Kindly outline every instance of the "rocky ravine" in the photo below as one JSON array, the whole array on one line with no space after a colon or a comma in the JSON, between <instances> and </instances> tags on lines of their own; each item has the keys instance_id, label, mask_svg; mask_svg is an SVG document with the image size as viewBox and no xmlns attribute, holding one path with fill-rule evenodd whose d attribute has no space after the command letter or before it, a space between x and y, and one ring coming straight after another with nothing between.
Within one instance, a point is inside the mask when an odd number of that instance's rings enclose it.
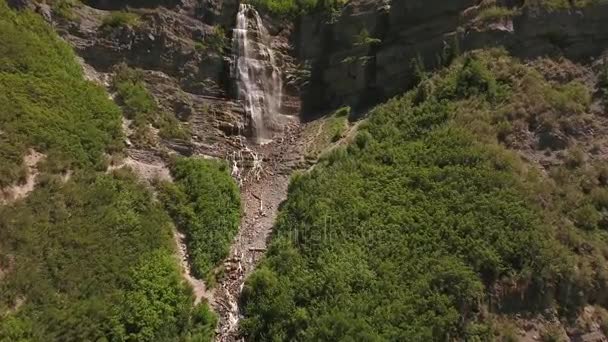
<instances>
[{"instance_id":1,"label":"rocky ravine","mask_svg":"<svg viewBox=\"0 0 608 342\"><path fill-rule=\"evenodd\" d=\"M238 299L247 276L251 273L262 258L265 251L280 204L286 199L290 175L292 171L300 167L302 150L301 130L299 124L293 123L287 127L274 141L268 144L251 146L252 152L258 155L262 163L260 169L249 168L248 174L242 185L241 197L243 206L243 215L240 230L232 246L229 257L224 262L224 274L216 286L211 304L220 315L220 324L217 337L217 341L235 341L238 337L238 323L240 314L238 304Z\"/></svg>"}]
</instances>

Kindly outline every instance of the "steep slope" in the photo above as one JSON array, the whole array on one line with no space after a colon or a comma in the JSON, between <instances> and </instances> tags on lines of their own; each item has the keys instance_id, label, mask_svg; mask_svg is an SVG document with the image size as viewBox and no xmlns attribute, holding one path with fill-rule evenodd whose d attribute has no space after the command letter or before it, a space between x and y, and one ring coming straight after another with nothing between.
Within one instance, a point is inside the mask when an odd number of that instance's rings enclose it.
<instances>
[{"instance_id":1,"label":"steep slope","mask_svg":"<svg viewBox=\"0 0 608 342\"><path fill-rule=\"evenodd\" d=\"M2 186L27 179L31 191L0 205L0 341L113 340L155 341L161 339L184 339L211 340L217 320L205 304L194 306L191 289L182 280L174 253L171 220L149 190L126 168L106 173L106 154L121 150L120 111L102 88L86 81L72 51L39 16L29 11L13 12L3 0L0 4L0 95L2 131ZM44 153L45 158L37 157L37 165L31 165L32 157ZM37 173L24 176L22 170Z\"/></svg>"},{"instance_id":2,"label":"steep slope","mask_svg":"<svg viewBox=\"0 0 608 342\"><path fill-rule=\"evenodd\" d=\"M606 254L605 207L603 203L606 141L601 138L608 128L604 107L599 108L594 72L566 61L548 70L547 60L525 65L501 51L485 51L458 58L451 67L430 78L420 74L422 81L416 89L373 109L350 145L331 151L315 168L292 179L288 199L280 214L267 258L246 283L243 299L246 317L241 327L250 340L463 340L525 339L524 324L511 315L515 313L542 317L537 333L549 338L580 337L586 333L602 336L599 326L606 327ZM544 142L546 134L561 137L563 144ZM554 80L556 69L569 76Z\"/></svg>"},{"instance_id":3,"label":"steep slope","mask_svg":"<svg viewBox=\"0 0 608 342\"><path fill-rule=\"evenodd\" d=\"M239 340L242 334L252 340L477 340L546 338L603 339L606 322L606 191L604 102L608 74L603 63L594 61L608 45L606 1L527 0L387 1L359 0L253 0L246 4L233 0L127 0L51 1L7 0L19 13L0 8L0 102L6 110L0 118L0 215L0 288L4 290L0 310L0 336L5 339L64 340L110 339L115 340ZM82 59L78 66L68 45L58 39L41 19L47 20ZM111 94L83 80L81 68ZM320 162L309 170L288 181L293 170ZM461 53L502 45L507 51L489 50ZM368 113L369 107L398 96ZM262 267L242 287L262 259ZM195 289L193 297L183 278ZM219 317L208 311L207 300Z\"/></svg>"},{"instance_id":4,"label":"steep slope","mask_svg":"<svg viewBox=\"0 0 608 342\"><path fill-rule=\"evenodd\" d=\"M448 2L439 0L395 0L391 1L351 0L338 11L315 11L299 18L294 42L301 63L310 67L310 85L305 92L304 101L305 108L314 114L315 110L344 105L365 108L396 95L415 85L415 70L411 62L419 59L428 70L443 67L452 54L485 47L503 46L516 56L528 58L546 55L562 55L575 60L583 60L600 54L608 45L608 31L603 23L608 19L608 3L604 1L531 0L521 1L499 0L457 0Z\"/></svg>"}]
</instances>

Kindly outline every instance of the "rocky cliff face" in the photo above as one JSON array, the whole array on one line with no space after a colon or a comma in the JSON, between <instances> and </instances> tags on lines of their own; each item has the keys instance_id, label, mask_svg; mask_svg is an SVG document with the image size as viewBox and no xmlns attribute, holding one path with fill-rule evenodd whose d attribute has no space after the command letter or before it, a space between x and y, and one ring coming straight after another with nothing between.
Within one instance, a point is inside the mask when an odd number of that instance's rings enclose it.
<instances>
[{"instance_id":1,"label":"rocky cliff face","mask_svg":"<svg viewBox=\"0 0 608 342\"><path fill-rule=\"evenodd\" d=\"M410 88L415 81L414 60L429 70L443 65L450 54L491 46L504 46L517 56L526 57L559 54L578 60L599 55L608 44L608 30L601 24L608 20L608 3L599 3L585 7L550 11L525 5L518 1L502 0L498 4L513 11L512 16L482 21L479 16L487 7L475 0L459 0L447 2L438 0L385 1L367 0L351 0L338 13L317 13L300 16L294 23L262 12L262 19L272 37L271 45L277 56L277 64L283 72L284 93L281 100L281 112L289 114L299 114L302 102L304 112L313 115L345 104L362 109ZM153 6L132 1L128 4L139 17L138 25L111 26L103 23L109 11L120 7L117 1L96 0L75 9L77 20L65 20L55 14L53 19L62 33L76 48L87 62L99 70L108 71L116 64L124 62L130 66L167 75L150 84L166 107L174 111L177 117L192 124L195 137L207 143L252 130L239 128L252 126L247 119L235 85L231 39L239 4L237 0L162 0ZM178 90L183 97L162 96L161 88Z\"/></svg>"},{"instance_id":2,"label":"rocky cliff face","mask_svg":"<svg viewBox=\"0 0 608 342\"><path fill-rule=\"evenodd\" d=\"M298 56L302 60L309 61L313 66L310 86L306 95L306 108L310 111L347 104L364 107L395 95L411 86L414 81L414 72L411 61L417 59L427 68L434 68L445 62L440 60L446 54L493 46L505 46L515 56L528 57L559 54L578 60L599 55L608 45L608 29L603 25L608 19L608 3L599 3L581 8L554 10L535 8L513 1L500 1L499 4L513 11L513 17L484 21L478 18L485 7L475 0L459 0L451 1L431 0L393 1L353 0L344 7L337 18L330 18L320 15L305 16L300 19L296 36Z\"/></svg>"},{"instance_id":3,"label":"rocky cliff face","mask_svg":"<svg viewBox=\"0 0 608 342\"><path fill-rule=\"evenodd\" d=\"M235 0L176 1L162 1L154 6L133 1L129 2L129 12L136 16L136 23L109 23L108 18L120 12L113 11L124 7L125 3L107 0L96 0L84 5L71 8L72 13L68 19L55 10L51 19L63 37L71 43L88 64L98 71L110 73L116 65L123 63L144 71L146 84L162 107L170 112L191 128L193 135L191 150L199 148L201 153L216 155L219 145L232 145L239 134L250 136L252 121L244 115L245 109L238 95L233 67L235 58L230 42L236 19L239 3ZM285 33L281 34L274 27L272 44L277 56L277 64L284 70L288 70L290 63L290 49ZM287 114L297 114L299 107L298 91L287 84L282 107Z\"/></svg>"},{"instance_id":4,"label":"rocky cliff face","mask_svg":"<svg viewBox=\"0 0 608 342\"><path fill-rule=\"evenodd\" d=\"M525 1L503 0L492 2L473 0L456 0L447 2L440 0L350 0L338 13L320 12L300 16L294 22L261 12L263 22L272 38L270 44L277 57L277 65L283 72L283 94L279 104L281 112L294 115L302 112L314 115L342 105L364 108L404 91L415 83L415 71L412 60L429 70L441 66L454 54L483 47L504 46L515 56L526 57L561 54L576 60L598 56L608 45L608 3L598 2L582 7L550 10L527 5ZM194 137L192 149L226 143L240 133L252 132L236 87L235 73L230 71L234 60L231 41L239 4L238 0L161 0L154 2L126 1L129 11L137 15L137 25L113 25L105 20L112 12L125 6L125 1L91 0L88 6L75 6L70 19L58 11L52 13L43 5L38 5L37 10L54 23L60 32L94 68L107 73L120 62L145 71L147 83L163 107L192 128ZM488 7L497 5L509 10L511 15L487 19L482 14ZM36 7L26 0L10 0L14 7Z\"/></svg>"}]
</instances>

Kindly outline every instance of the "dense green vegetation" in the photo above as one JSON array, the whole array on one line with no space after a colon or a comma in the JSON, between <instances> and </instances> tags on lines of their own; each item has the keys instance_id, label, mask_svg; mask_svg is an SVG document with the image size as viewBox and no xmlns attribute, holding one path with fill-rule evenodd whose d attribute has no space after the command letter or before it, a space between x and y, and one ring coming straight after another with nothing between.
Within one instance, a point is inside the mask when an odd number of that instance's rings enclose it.
<instances>
[{"instance_id":1,"label":"dense green vegetation","mask_svg":"<svg viewBox=\"0 0 608 342\"><path fill-rule=\"evenodd\" d=\"M46 168L56 171L77 167L103 167L103 154L118 149L121 143L120 111L108 98L103 89L83 80L80 66L75 62L73 53L40 18L28 12L17 15L8 9L4 1L0 1L0 109L0 187L24 179L25 173L22 160L27 148L31 147L48 155Z\"/></svg>"},{"instance_id":2,"label":"dense green vegetation","mask_svg":"<svg viewBox=\"0 0 608 342\"><path fill-rule=\"evenodd\" d=\"M192 309L192 291L185 286L179 272L173 251L170 219L159 204L153 201L150 193L127 171L119 174L93 176L77 175L64 185L57 177L50 177L23 202L10 206L0 207L0 232L1 268L8 271L0 284L0 312L17 310L0 322L0 341L13 341L21 339L40 341L63 340L96 340L105 337L121 340L153 341L198 332L208 337L216 322L207 315L199 319L201 308Z\"/></svg>"},{"instance_id":3,"label":"dense green vegetation","mask_svg":"<svg viewBox=\"0 0 608 342\"><path fill-rule=\"evenodd\" d=\"M195 159L177 159L171 170L175 182L162 184L160 198L173 218L178 228L186 234L193 273L198 277L205 277L211 281L210 272L214 267L228 255L230 245L238 229L240 221L240 197L238 188L228 172L226 163L213 160Z\"/></svg>"},{"instance_id":4,"label":"dense green vegetation","mask_svg":"<svg viewBox=\"0 0 608 342\"><path fill-rule=\"evenodd\" d=\"M247 1L257 8L281 17L293 17L301 14L305 14L313 12L321 12L331 14L331 12L340 8L347 2L344 0L251 0Z\"/></svg>"},{"instance_id":5,"label":"dense green vegetation","mask_svg":"<svg viewBox=\"0 0 608 342\"><path fill-rule=\"evenodd\" d=\"M145 85L141 71L136 69L132 69L121 63L116 69L113 82L113 86L117 93L118 97L117 99L122 106L126 117L132 121L131 129L134 131L129 137L132 143L138 146L148 146L156 143L151 127L159 129L158 134L161 138L189 139L189 132L181 126L178 120L172 115L162 110L157 104L154 98Z\"/></svg>"},{"instance_id":6,"label":"dense green vegetation","mask_svg":"<svg viewBox=\"0 0 608 342\"><path fill-rule=\"evenodd\" d=\"M430 78L423 78L417 89L374 109L351 145L330 152L313 170L293 178L287 200L278 218L274 240L261 267L248 279L243 296L246 317L241 327L245 335L255 340L348 340L365 341L388 340L426 341L459 338L470 340L492 340L505 333L492 321L492 314L519 311L535 311L554 306L565 316L575 313L585 302L594 301L607 287L606 267L607 237L602 222L606 185L602 166L579 160L562 166L564 181L543 177L504 146L515 146L517 136L531 125L554 124L546 127L560 132L575 125L591 101L588 90L576 81L559 85L548 82L541 73L495 50L457 59L451 67ZM574 222L563 219L574 214Z\"/></svg>"},{"instance_id":7,"label":"dense green vegetation","mask_svg":"<svg viewBox=\"0 0 608 342\"><path fill-rule=\"evenodd\" d=\"M24 177L22 159L28 147L46 153L45 165L40 166L36 189L23 200L0 205L0 341L211 341L218 320L205 303L194 307L191 290L182 279L175 254L171 218L146 186L142 185L130 171L122 169L110 174L106 173L104 153L121 150L120 108L110 101L105 91L84 80L70 48L37 16L29 12L15 13L7 8L5 1L0 1L0 170L0 187ZM139 110L147 98L134 86L121 89L129 109ZM70 173L58 174L68 169Z\"/></svg>"}]
</instances>

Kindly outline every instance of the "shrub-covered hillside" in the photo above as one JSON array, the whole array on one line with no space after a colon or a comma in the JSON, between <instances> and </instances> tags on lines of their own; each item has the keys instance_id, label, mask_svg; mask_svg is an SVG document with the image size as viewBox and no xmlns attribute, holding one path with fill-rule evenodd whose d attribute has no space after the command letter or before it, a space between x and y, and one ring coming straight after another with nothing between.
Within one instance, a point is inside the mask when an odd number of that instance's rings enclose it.
<instances>
[{"instance_id":1,"label":"shrub-covered hillside","mask_svg":"<svg viewBox=\"0 0 608 342\"><path fill-rule=\"evenodd\" d=\"M350 145L331 152L311 171L293 178L288 198L279 217L273 242L265 261L246 283L243 299L246 317L240 328L251 340L368 341L390 340L403 341L517 339L510 330L501 329L500 318L511 312L547 313L554 309L563 320L575 318L585 304L608 305L605 299L607 261L606 208L603 198L606 192L605 165L584 146L551 146L564 151L555 154L546 146L529 150L525 134L547 132L563 138L566 144L577 126L597 124L587 115L592 99L589 85L567 78L559 82L543 77L540 66L524 65L501 51L487 51L459 58L450 67L432 77L421 73L419 87L374 109ZM522 160L521 155L531 158L540 155L554 156L554 165L545 169ZM575 149L581 150L577 160Z\"/></svg>"},{"instance_id":2,"label":"shrub-covered hillside","mask_svg":"<svg viewBox=\"0 0 608 342\"><path fill-rule=\"evenodd\" d=\"M0 1L0 109L0 187L23 180L26 172L22 159L29 147L33 148L48 155L45 168L52 172L64 171L70 168L103 168L103 154L120 148L120 110L110 101L104 90L84 80L80 66L74 60L74 55L69 46L58 38L51 28L43 22L39 16L28 12L17 14L8 9L5 1Z\"/></svg>"},{"instance_id":3,"label":"shrub-covered hillside","mask_svg":"<svg viewBox=\"0 0 608 342\"><path fill-rule=\"evenodd\" d=\"M119 175L77 176L66 184L55 178L50 178L24 201L11 206L0 207L1 268L6 271L0 283L0 311L5 315L0 322L0 341L97 340L107 338L118 340L155 341L161 338L171 338L201 331L201 337L209 338L215 324L213 317L204 312L205 308L192 308L191 290L183 283L173 252L170 219L160 206L152 201L151 195L129 172Z\"/></svg>"},{"instance_id":4,"label":"shrub-covered hillside","mask_svg":"<svg viewBox=\"0 0 608 342\"><path fill-rule=\"evenodd\" d=\"M169 214L173 217L177 227L185 233L192 266L192 271L197 277L211 279L209 272L223 260L228 254L230 244L237 233L240 221L240 199L239 190L229 173L226 163L212 160L178 159L173 166L172 173L175 182L162 184L161 200L165 205Z\"/></svg>"},{"instance_id":5,"label":"shrub-covered hillside","mask_svg":"<svg viewBox=\"0 0 608 342\"><path fill-rule=\"evenodd\" d=\"M106 154L121 150L121 112L103 89L85 81L72 51L39 16L27 11L17 13L7 8L5 1L0 1L0 189L17 184L27 177L23 159L30 148L47 156L37 165L36 188L21 199L0 202L0 341L207 341L212 339L217 319L204 302L194 307L192 291L183 279L175 252L171 218L153 195L128 169L106 172Z\"/></svg>"}]
</instances>

